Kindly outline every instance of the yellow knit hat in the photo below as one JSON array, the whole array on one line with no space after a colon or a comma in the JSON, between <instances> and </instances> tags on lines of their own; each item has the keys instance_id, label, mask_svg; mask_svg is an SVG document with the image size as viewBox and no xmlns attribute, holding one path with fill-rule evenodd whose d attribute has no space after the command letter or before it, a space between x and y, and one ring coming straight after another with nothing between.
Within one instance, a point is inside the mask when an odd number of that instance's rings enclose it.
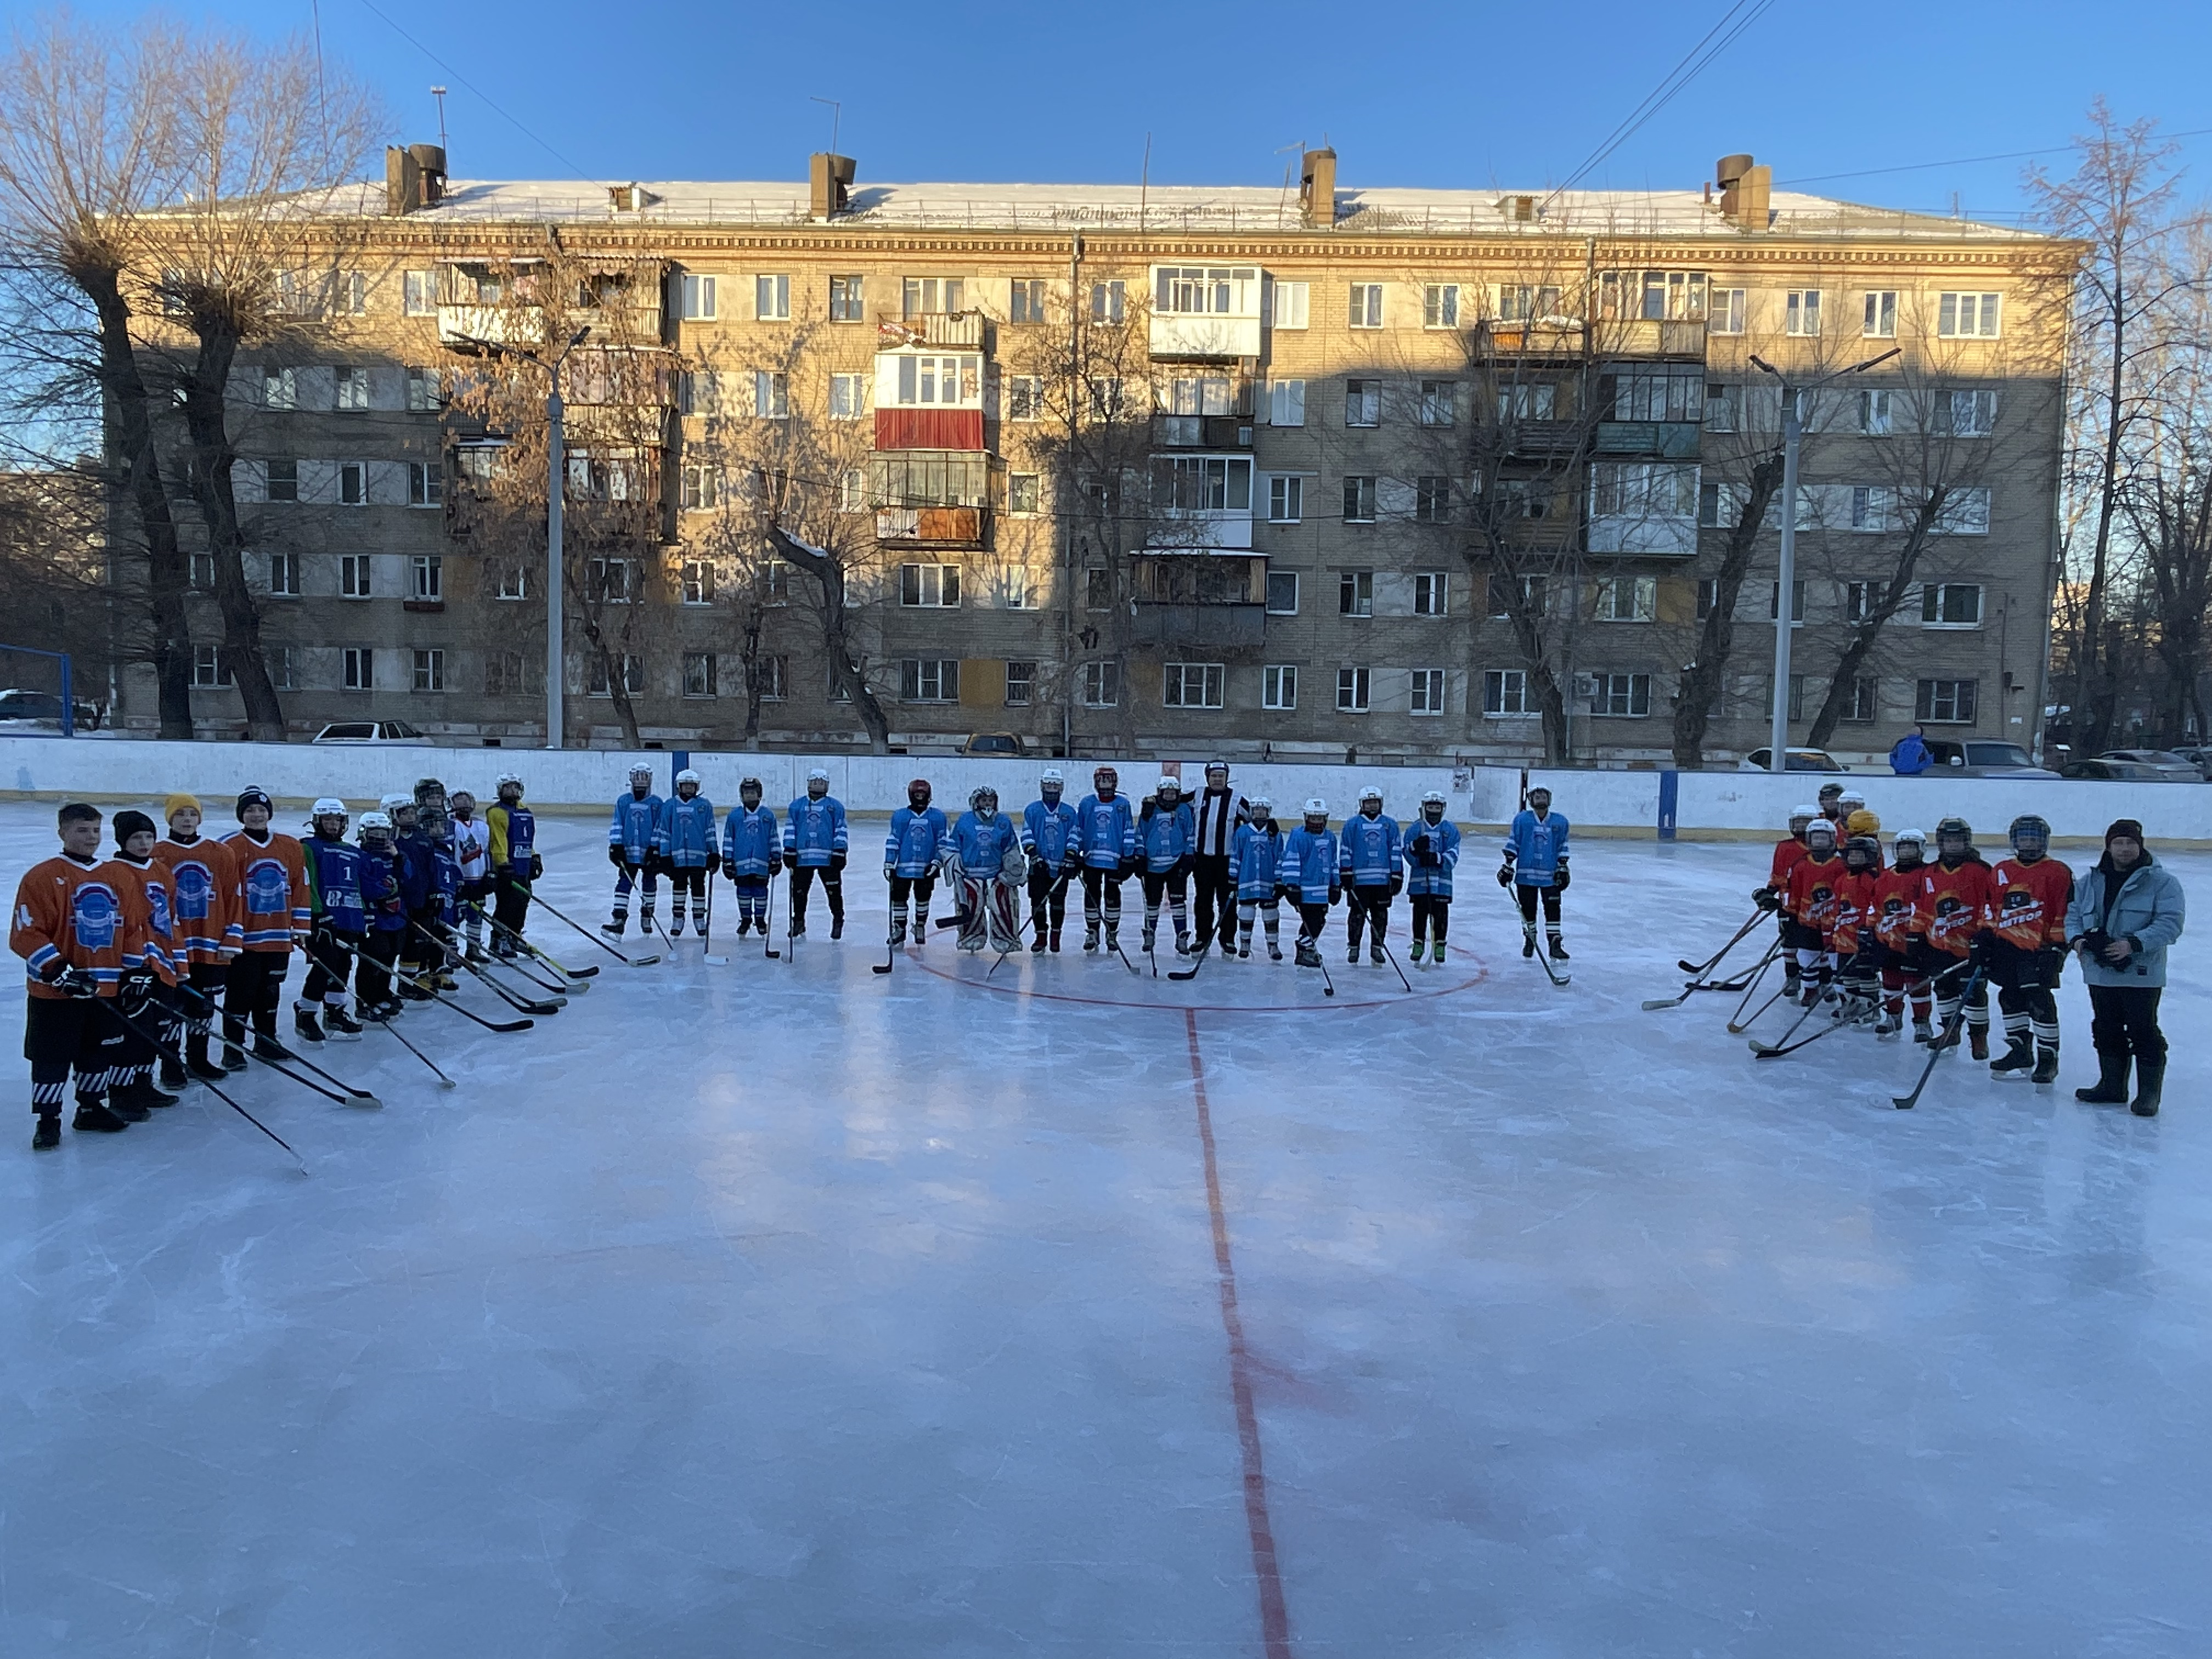
<instances>
[{"instance_id":1,"label":"yellow knit hat","mask_svg":"<svg viewBox=\"0 0 2212 1659\"><path fill-rule=\"evenodd\" d=\"M180 809L189 807L196 811L202 810L201 804L195 796L184 793L172 793L165 798L163 817L165 823L171 821Z\"/></svg>"}]
</instances>

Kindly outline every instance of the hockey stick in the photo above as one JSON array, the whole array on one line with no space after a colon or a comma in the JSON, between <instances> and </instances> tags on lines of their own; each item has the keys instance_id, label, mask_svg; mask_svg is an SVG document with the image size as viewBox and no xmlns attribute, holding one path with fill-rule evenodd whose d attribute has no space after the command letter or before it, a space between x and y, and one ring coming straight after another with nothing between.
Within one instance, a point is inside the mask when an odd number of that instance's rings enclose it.
<instances>
[{"instance_id":1,"label":"hockey stick","mask_svg":"<svg viewBox=\"0 0 2212 1659\"><path fill-rule=\"evenodd\" d=\"M441 992L433 990L425 994L429 999L455 1010L474 1023L496 1033L512 1033L531 1029L535 1021L527 1017L513 1020L495 1021L488 1019ZM380 962L374 962L341 940L337 942L341 949L359 962L367 962L372 966L390 974Z\"/></svg>"},{"instance_id":2,"label":"hockey stick","mask_svg":"<svg viewBox=\"0 0 2212 1659\"><path fill-rule=\"evenodd\" d=\"M1646 1000L1640 1004L1644 1011L1656 1011L1678 1006L1699 991L1741 991L1750 984L1755 984L1781 948L1778 939L1752 970L1730 981L1708 981L1695 980L1685 985L1681 993L1673 997Z\"/></svg>"},{"instance_id":3,"label":"hockey stick","mask_svg":"<svg viewBox=\"0 0 2212 1659\"><path fill-rule=\"evenodd\" d=\"M1187 982L1195 978L1210 956L1210 951L1202 947L1190 967L1183 969L1171 970L1167 977L1172 981Z\"/></svg>"},{"instance_id":4,"label":"hockey stick","mask_svg":"<svg viewBox=\"0 0 2212 1659\"><path fill-rule=\"evenodd\" d=\"M549 1000L531 999L515 992L495 977L481 965L469 963L463 957L458 960L458 965L483 983L502 1000L522 1012L536 1015L549 1015L557 1012L565 1004L565 998ZM410 926L413 927L427 939L442 946L441 940L410 920Z\"/></svg>"},{"instance_id":5,"label":"hockey stick","mask_svg":"<svg viewBox=\"0 0 2212 1659\"><path fill-rule=\"evenodd\" d=\"M330 1073L299 1054L289 1050L293 1062L325 1080L331 1087L324 1089L306 1079L285 1071L282 1065L252 1053L250 1044L240 1051L341 1104L380 1108L383 1103L373 1093L352 1085ZM195 995L210 1011L210 1022L213 1017L213 1001L196 988L180 982L178 988Z\"/></svg>"},{"instance_id":6,"label":"hockey stick","mask_svg":"<svg viewBox=\"0 0 2212 1659\"><path fill-rule=\"evenodd\" d=\"M651 965L661 960L658 954L631 957L612 945L593 931L584 927L535 893L533 890L509 878L509 887L626 964L636 967Z\"/></svg>"},{"instance_id":7,"label":"hockey stick","mask_svg":"<svg viewBox=\"0 0 2212 1659\"><path fill-rule=\"evenodd\" d=\"M1838 1030L1863 1027L1869 1021L1863 1014L1855 1015L1838 1009L1829 1023L1808 1036L1776 1045L1763 1045L1754 1040L1750 1045L1755 1056L1761 1060L1778 1058L1797 1051Z\"/></svg>"},{"instance_id":8,"label":"hockey stick","mask_svg":"<svg viewBox=\"0 0 2212 1659\"><path fill-rule=\"evenodd\" d=\"M1968 1004L1985 981L1985 972L1982 967L1975 966L1956 1009L1945 1021L1936 1040L1929 1044L1929 1055L1920 1076L1909 1095L1893 1097L1893 1105L1899 1109L1911 1109L1916 1106L1940 1058L1957 1046ZM1942 978L1955 969L1947 969Z\"/></svg>"},{"instance_id":9,"label":"hockey stick","mask_svg":"<svg viewBox=\"0 0 2212 1659\"><path fill-rule=\"evenodd\" d=\"M1012 951L1018 949L1023 935L1030 930L1031 919L1024 918L1016 930L1013 936L1013 944L999 952L997 958L987 972L986 976L987 981L1005 962Z\"/></svg>"},{"instance_id":10,"label":"hockey stick","mask_svg":"<svg viewBox=\"0 0 2212 1659\"><path fill-rule=\"evenodd\" d=\"M528 956L544 963L567 981L587 979L598 975L600 970L599 964L588 964L581 968L572 968L537 946L522 935L488 915L486 920L495 933L505 936ZM565 982L558 987L549 986L545 988L566 991L582 988Z\"/></svg>"},{"instance_id":11,"label":"hockey stick","mask_svg":"<svg viewBox=\"0 0 2212 1659\"><path fill-rule=\"evenodd\" d=\"M772 868L769 873L766 901L760 923L760 927L764 958L770 960L779 960L781 954L769 944L768 917L773 915L773 892L777 869Z\"/></svg>"},{"instance_id":12,"label":"hockey stick","mask_svg":"<svg viewBox=\"0 0 2212 1659\"><path fill-rule=\"evenodd\" d=\"M205 1079L199 1079L200 1085L218 1097L295 1158L303 1176L310 1173L304 1161L294 1148L221 1088ZM117 1006L110 1010L118 1021L158 1052L161 1052L158 1041L138 1025ZM119 1005L119 997L113 1000Z\"/></svg>"},{"instance_id":13,"label":"hockey stick","mask_svg":"<svg viewBox=\"0 0 2212 1659\"><path fill-rule=\"evenodd\" d=\"M1323 977L1325 996L1334 998L1336 993L1333 980L1327 965L1325 953L1320 949L1320 940L1316 938L1308 941Z\"/></svg>"},{"instance_id":14,"label":"hockey stick","mask_svg":"<svg viewBox=\"0 0 2212 1659\"><path fill-rule=\"evenodd\" d=\"M1823 993L1802 1006L1796 1018L1784 1030L1778 1042L1764 1043L1753 1038L1749 1045L1755 1053L1764 1049L1783 1048L1790 1043L1796 1032L1829 998Z\"/></svg>"},{"instance_id":15,"label":"hockey stick","mask_svg":"<svg viewBox=\"0 0 2212 1659\"><path fill-rule=\"evenodd\" d=\"M728 956L714 954L709 945L713 920L715 880L720 870L710 870L707 878L707 915L701 935L702 948L702 963L708 966L728 966L730 960Z\"/></svg>"},{"instance_id":16,"label":"hockey stick","mask_svg":"<svg viewBox=\"0 0 2212 1659\"><path fill-rule=\"evenodd\" d=\"M457 1086L455 1081L447 1074L419 1048L410 1041L386 1018L377 1018L373 1022L398 1040L400 1043L433 1071L443 1088L451 1089Z\"/></svg>"},{"instance_id":17,"label":"hockey stick","mask_svg":"<svg viewBox=\"0 0 2212 1659\"><path fill-rule=\"evenodd\" d=\"M1382 950L1386 957L1397 973L1406 991L1411 993L1413 988L1383 935L1382 913L1376 907L1370 905L1368 915L1370 941Z\"/></svg>"},{"instance_id":18,"label":"hockey stick","mask_svg":"<svg viewBox=\"0 0 2212 1659\"><path fill-rule=\"evenodd\" d=\"M1708 972L1739 943L1752 932L1768 913L1761 908L1754 912L1753 915L1718 951L1701 963L1693 963L1684 958L1677 964L1683 972L1693 977L1701 977Z\"/></svg>"},{"instance_id":19,"label":"hockey stick","mask_svg":"<svg viewBox=\"0 0 2212 1659\"><path fill-rule=\"evenodd\" d=\"M1571 982L1571 973L1561 973L1555 969L1549 956L1547 942L1536 947L1533 953L1554 987L1564 988ZM1535 923L1522 914L1517 900L1509 890L1509 902L1522 922L1525 939L1534 939Z\"/></svg>"}]
</instances>

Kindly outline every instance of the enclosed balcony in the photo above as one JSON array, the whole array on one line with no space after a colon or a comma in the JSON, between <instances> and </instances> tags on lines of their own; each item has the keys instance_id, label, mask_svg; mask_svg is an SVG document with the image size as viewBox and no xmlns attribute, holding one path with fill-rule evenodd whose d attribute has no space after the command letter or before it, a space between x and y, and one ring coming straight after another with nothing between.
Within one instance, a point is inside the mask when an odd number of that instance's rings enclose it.
<instances>
[{"instance_id":1,"label":"enclosed balcony","mask_svg":"<svg viewBox=\"0 0 2212 1659\"><path fill-rule=\"evenodd\" d=\"M988 511L989 466L987 456L974 453L905 451L872 457L867 466L868 506L875 512L878 541L892 546L986 547L989 543L991 516Z\"/></svg>"},{"instance_id":2,"label":"enclosed balcony","mask_svg":"<svg viewBox=\"0 0 2212 1659\"><path fill-rule=\"evenodd\" d=\"M1157 360L1233 360L1259 357L1261 348L1261 273L1257 266L1155 266L1152 270L1153 300L1149 325L1151 356Z\"/></svg>"},{"instance_id":3,"label":"enclosed balcony","mask_svg":"<svg viewBox=\"0 0 2212 1659\"><path fill-rule=\"evenodd\" d=\"M1265 642L1265 592L1267 561L1255 557L1194 557L1169 556L1141 557L1132 568L1134 587L1133 640L1139 646L1210 646L1225 648L1257 647Z\"/></svg>"},{"instance_id":4,"label":"enclosed balcony","mask_svg":"<svg viewBox=\"0 0 2212 1659\"><path fill-rule=\"evenodd\" d=\"M887 346L918 349L925 347L981 351L986 343L986 319L979 310L942 312L923 312L878 318L878 331Z\"/></svg>"},{"instance_id":5,"label":"enclosed balcony","mask_svg":"<svg viewBox=\"0 0 2212 1659\"><path fill-rule=\"evenodd\" d=\"M1656 461L1605 461L1591 465L1588 545L1589 552L1688 556L1696 553L1699 471L1698 465Z\"/></svg>"},{"instance_id":6,"label":"enclosed balcony","mask_svg":"<svg viewBox=\"0 0 2212 1659\"><path fill-rule=\"evenodd\" d=\"M1253 544L1254 461L1249 455L1155 455L1152 459L1152 515L1145 533L1148 550L1197 552L1249 550Z\"/></svg>"},{"instance_id":7,"label":"enclosed balcony","mask_svg":"<svg viewBox=\"0 0 2212 1659\"><path fill-rule=\"evenodd\" d=\"M877 539L880 544L892 548L980 549L988 546L989 510L975 507L892 507L876 509Z\"/></svg>"},{"instance_id":8,"label":"enclosed balcony","mask_svg":"<svg viewBox=\"0 0 2212 1659\"><path fill-rule=\"evenodd\" d=\"M978 352L902 349L878 352L875 365L875 446L878 450L981 450L985 447L982 357Z\"/></svg>"}]
</instances>

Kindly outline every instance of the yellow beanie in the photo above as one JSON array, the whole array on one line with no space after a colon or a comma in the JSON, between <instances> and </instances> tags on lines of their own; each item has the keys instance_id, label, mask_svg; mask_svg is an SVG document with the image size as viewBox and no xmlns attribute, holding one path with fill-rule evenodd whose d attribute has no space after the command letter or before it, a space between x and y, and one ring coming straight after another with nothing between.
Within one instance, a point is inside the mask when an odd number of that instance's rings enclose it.
<instances>
[{"instance_id":1,"label":"yellow beanie","mask_svg":"<svg viewBox=\"0 0 2212 1659\"><path fill-rule=\"evenodd\" d=\"M163 816L165 823L173 819L179 810L188 807L197 811L202 810L201 804L194 795L183 793L172 793L165 798Z\"/></svg>"}]
</instances>

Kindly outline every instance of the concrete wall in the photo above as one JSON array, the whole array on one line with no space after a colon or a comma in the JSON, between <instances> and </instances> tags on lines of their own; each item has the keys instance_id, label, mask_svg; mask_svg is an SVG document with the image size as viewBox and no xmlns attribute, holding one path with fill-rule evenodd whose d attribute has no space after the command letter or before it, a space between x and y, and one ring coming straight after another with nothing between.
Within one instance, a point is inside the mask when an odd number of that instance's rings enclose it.
<instances>
[{"instance_id":1,"label":"concrete wall","mask_svg":"<svg viewBox=\"0 0 2212 1659\"><path fill-rule=\"evenodd\" d=\"M0 796L155 803L173 789L200 795L216 823L228 823L236 791L254 783L289 806L335 793L359 809L430 774L489 803L501 772L523 776L532 805L547 811L603 810L623 787L630 764L644 759L665 793L680 757L672 751L416 749L0 737ZM1947 813L1966 817L1988 845L2001 844L2003 828L2018 813L2040 812L2060 839L2096 842L2114 817L2139 817L2154 846L2212 845L2212 786L1897 777L1872 772L1846 774L1840 781L1864 793L1889 834L1909 826L1929 832ZM693 753L688 757L714 802L734 805L742 776L759 775L772 805L801 793L806 772L818 763L830 772L832 791L855 812L886 812L903 801L908 779L928 776L939 805L956 811L975 784L990 782L1010 808L1032 800L1043 765L1060 764L1073 799L1088 791L1092 763ZM1410 817L1424 791L1444 790L1458 823L1504 823L1517 808L1522 774L1510 768L1360 768L1237 763L1232 776L1246 795L1266 794L1285 816L1316 794L1340 817L1352 809L1358 790L1370 782L1382 788L1393 815ZM1820 775L1705 771L1678 774L1678 832L1685 837L1766 839L1785 823L1791 805L1814 799ZM1583 830L1631 835L1655 834L1663 775L1658 772L1535 770L1528 776L1553 788L1556 807ZM1125 790L1139 795L1171 767L1194 788L1202 783L1202 756L1178 763L1119 763Z\"/></svg>"}]
</instances>

